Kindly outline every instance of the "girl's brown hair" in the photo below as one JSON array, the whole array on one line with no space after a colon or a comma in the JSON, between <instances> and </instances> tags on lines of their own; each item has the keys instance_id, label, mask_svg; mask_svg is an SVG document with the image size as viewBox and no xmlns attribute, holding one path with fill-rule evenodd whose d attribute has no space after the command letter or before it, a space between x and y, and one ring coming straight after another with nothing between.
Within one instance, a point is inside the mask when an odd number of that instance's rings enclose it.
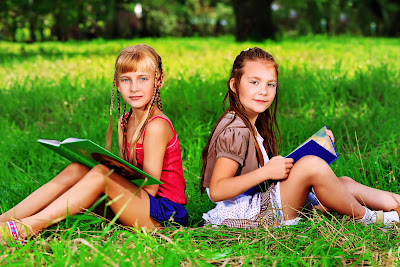
<instances>
[{"instance_id":1,"label":"girl's brown hair","mask_svg":"<svg viewBox=\"0 0 400 267\"><path fill-rule=\"evenodd\" d=\"M155 72L154 85L154 94L147 107L146 112L135 131L132 138L130 141L130 155L128 155L126 134L127 130L127 124L132 113L132 108L126 115L126 103L124 103L123 113L120 112L120 95L117 89L118 113L118 139L120 155L125 160L137 166L136 151L136 144L140 138L148 121L151 117L154 111L154 103L162 112L162 104L160 96L160 90L163 78L163 70L161 58L153 48L144 44L140 44L127 47L120 51L116 59L110 109L110 116L109 125L106 136L106 149L110 151L112 139L112 114L114 99L114 92L118 82L118 78L121 74L129 72L134 72L139 69L144 70L150 70Z\"/></svg>"},{"instance_id":2,"label":"girl's brown hair","mask_svg":"<svg viewBox=\"0 0 400 267\"><path fill-rule=\"evenodd\" d=\"M243 71L244 66L247 61L255 61L264 62L274 67L278 79L278 65L273 57L267 52L259 48L255 47L253 48L249 48L241 52L234 61L230 77L227 83L228 89L223 101L223 106L224 112L219 118L210 135L207 143L202 153L202 161L201 186L203 189L204 173L206 168L208 152L211 140L217 126L223 118L228 112L232 112L241 119L249 130L256 146L257 158L260 166L264 166L264 159L256 138L256 131L245 112L245 110L239 99L239 86ZM281 138L281 134L276 119L276 114L278 102L278 83L277 85L275 99L271 106L262 113L259 114L255 123L258 132L264 140L263 144L268 154L269 158L276 156L279 146L276 134L278 131L279 135L279 141ZM235 92L230 88L230 81L233 77L234 80ZM226 99L229 99L229 106L227 110L225 109Z\"/></svg>"}]
</instances>

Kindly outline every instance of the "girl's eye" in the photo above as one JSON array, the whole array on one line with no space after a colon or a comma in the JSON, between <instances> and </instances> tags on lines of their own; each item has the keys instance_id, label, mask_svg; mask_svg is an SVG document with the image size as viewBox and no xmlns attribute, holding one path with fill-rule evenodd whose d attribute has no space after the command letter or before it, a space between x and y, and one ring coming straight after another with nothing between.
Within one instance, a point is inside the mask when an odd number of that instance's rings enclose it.
<instances>
[{"instance_id":1,"label":"girl's eye","mask_svg":"<svg viewBox=\"0 0 400 267\"><path fill-rule=\"evenodd\" d=\"M277 85L274 83L268 83L268 87L275 87Z\"/></svg>"},{"instance_id":2,"label":"girl's eye","mask_svg":"<svg viewBox=\"0 0 400 267\"><path fill-rule=\"evenodd\" d=\"M130 80L128 78L124 78L123 77L122 82L128 82Z\"/></svg>"},{"instance_id":3,"label":"girl's eye","mask_svg":"<svg viewBox=\"0 0 400 267\"><path fill-rule=\"evenodd\" d=\"M254 85L258 85L259 84L258 81L251 81L250 83Z\"/></svg>"},{"instance_id":4,"label":"girl's eye","mask_svg":"<svg viewBox=\"0 0 400 267\"><path fill-rule=\"evenodd\" d=\"M140 81L146 81L148 79L146 77L142 77L141 76Z\"/></svg>"}]
</instances>

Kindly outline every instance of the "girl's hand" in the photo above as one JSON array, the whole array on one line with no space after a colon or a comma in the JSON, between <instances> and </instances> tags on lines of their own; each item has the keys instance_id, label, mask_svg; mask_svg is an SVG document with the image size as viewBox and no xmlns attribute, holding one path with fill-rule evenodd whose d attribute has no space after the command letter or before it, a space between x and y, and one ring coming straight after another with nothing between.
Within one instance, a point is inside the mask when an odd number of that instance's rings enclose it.
<instances>
[{"instance_id":1,"label":"girl's hand","mask_svg":"<svg viewBox=\"0 0 400 267\"><path fill-rule=\"evenodd\" d=\"M331 138L332 142L333 143L334 143L334 139L335 141L333 134L331 130L325 130L326 135L327 135Z\"/></svg>"},{"instance_id":2,"label":"girl's hand","mask_svg":"<svg viewBox=\"0 0 400 267\"><path fill-rule=\"evenodd\" d=\"M288 176L293 165L294 160L291 158L285 158L281 156L278 156L271 158L268 162L263 168L265 169L265 175L268 179L275 180L279 180L286 179Z\"/></svg>"}]
</instances>

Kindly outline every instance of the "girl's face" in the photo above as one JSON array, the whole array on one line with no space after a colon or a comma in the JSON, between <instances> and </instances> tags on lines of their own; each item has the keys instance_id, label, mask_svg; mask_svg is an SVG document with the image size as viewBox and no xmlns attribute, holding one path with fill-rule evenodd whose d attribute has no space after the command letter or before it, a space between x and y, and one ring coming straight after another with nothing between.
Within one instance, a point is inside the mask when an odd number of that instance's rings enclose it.
<instances>
[{"instance_id":1,"label":"girl's face","mask_svg":"<svg viewBox=\"0 0 400 267\"><path fill-rule=\"evenodd\" d=\"M138 69L137 71L133 72L122 73L118 78L117 82L117 86L118 90L121 94L126 103L134 109L144 110L147 106L151 99L154 93L155 71L143 70Z\"/></svg>"},{"instance_id":2,"label":"girl's face","mask_svg":"<svg viewBox=\"0 0 400 267\"><path fill-rule=\"evenodd\" d=\"M247 61L244 65L243 70L243 74L240 81L238 91L234 86L234 77L230 81L230 88L239 95L239 99L245 110L247 115L252 123L255 124L258 114L263 112L270 107L276 94L277 78L276 70L274 66L264 61Z\"/></svg>"}]
</instances>

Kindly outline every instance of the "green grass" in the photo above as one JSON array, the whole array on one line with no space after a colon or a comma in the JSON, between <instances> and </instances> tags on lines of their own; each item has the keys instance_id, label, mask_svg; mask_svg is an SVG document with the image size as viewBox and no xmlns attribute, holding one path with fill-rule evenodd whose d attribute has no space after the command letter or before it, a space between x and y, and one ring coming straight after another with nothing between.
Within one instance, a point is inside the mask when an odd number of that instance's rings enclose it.
<instances>
[{"instance_id":1,"label":"green grass","mask_svg":"<svg viewBox=\"0 0 400 267\"><path fill-rule=\"evenodd\" d=\"M400 231L397 227L384 228L377 225L363 226L336 216L312 214L299 226L276 229L261 229L250 231L223 228L219 229L202 227L201 215L213 206L205 195L199 194L200 155L213 124L222 111L222 98L226 91L226 81L235 56L242 50L250 46L258 46L271 52L278 60L280 67L280 92L278 121L282 132L281 154L285 155L325 124L334 131L339 159L331 165L338 176L349 176L367 185L399 193L400 156L399 152L400 126L399 118L400 80L400 39L378 39L345 37L331 38L317 36L278 42L248 43L235 43L233 38L175 38L56 43L27 44L0 43L0 126L0 211L6 211L59 172L69 162L35 143L38 138L58 139L62 140L68 137L89 138L103 145L106 128L114 61L117 54L124 46L145 42L155 48L163 59L166 81L161 93L166 114L171 118L181 142L187 186L188 208L190 215L190 227L149 232L116 226L107 227L102 219L87 215L74 216L42 233L39 238L24 247L6 244L0 247L0 265L77 265L217 265L357 265L398 265L400 257Z\"/></svg>"}]
</instances>

